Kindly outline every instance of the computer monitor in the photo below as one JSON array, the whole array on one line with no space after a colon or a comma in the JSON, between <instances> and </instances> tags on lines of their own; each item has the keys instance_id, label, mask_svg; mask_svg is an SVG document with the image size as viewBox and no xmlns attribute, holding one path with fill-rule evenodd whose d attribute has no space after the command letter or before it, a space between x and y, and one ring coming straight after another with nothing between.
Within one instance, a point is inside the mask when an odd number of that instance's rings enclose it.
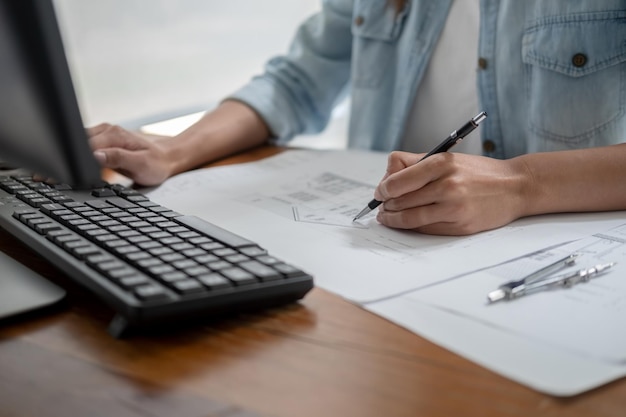
<instances>
[{"instance_id":1,"label":"computer monitor","mask_svg":"<svg viewBox=\"0 0 626 417\"><path fill-rule=\"evenodd\" d=\"M101 178L100 169L90 150L87 134L83 125L62 43L52 0L0 0L0 160L13 166L22 167L34 172L77 187L86 187L97 184Z\"/></svg>"},{"instance_id":2,"label":"computer monitor","mask_svg":"<svg viewBox=\"0 0 626 417\"><path fill-rule=\"evenodd\" d=\"M51 0L0 0L0 160L7 164L34 172L77 187L89 187L100 182L101 172L88 144L88 137L83 125L73 87L53 6ZM13 259L3 255L0 260L0 319L51 304L63 297L63 291L46 281L36 273L15 264Z\"/></svg>"}]
</instances>

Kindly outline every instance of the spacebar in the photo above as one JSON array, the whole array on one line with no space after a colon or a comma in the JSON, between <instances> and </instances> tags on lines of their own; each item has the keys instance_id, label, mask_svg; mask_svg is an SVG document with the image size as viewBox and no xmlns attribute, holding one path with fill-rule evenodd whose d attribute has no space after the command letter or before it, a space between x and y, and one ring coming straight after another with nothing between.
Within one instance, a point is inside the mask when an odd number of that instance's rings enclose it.
<instances>
[{"instance_id":1,"label":"spacebar","mask_svg":"<svg viewBox=\"0 0 626 417\"><path fill-rule=\"evenodd\" d=\"M193 229L225 244L231 247L238 248L248 246L258 246L257 244L231 232L215 225L195 216L189 216L184 215L171 219L177 222Z\"/></svg>"}]
</instances>

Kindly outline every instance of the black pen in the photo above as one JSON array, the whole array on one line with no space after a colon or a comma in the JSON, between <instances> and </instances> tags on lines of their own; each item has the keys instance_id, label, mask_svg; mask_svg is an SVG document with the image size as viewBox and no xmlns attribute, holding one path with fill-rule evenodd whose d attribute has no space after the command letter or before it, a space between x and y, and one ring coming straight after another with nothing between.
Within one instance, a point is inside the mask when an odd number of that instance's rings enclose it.
<instances>
[{"instance_id":1,"label":"black pen","mask_svg":"<svg viewBox=\"0 0 626 417\"><path fill-rule=\"evenodd\" d=\"M460 142L480 124L487 116L486 112L483 111L477 115L460 128L454 131L442 142L417 162L419 162L435 154L448 151L451 147ZM360 211L353 220L354 222L369 213L381 204L382 202L375 199L372 199L363 210Z\"/></svg>"}]
</instances>

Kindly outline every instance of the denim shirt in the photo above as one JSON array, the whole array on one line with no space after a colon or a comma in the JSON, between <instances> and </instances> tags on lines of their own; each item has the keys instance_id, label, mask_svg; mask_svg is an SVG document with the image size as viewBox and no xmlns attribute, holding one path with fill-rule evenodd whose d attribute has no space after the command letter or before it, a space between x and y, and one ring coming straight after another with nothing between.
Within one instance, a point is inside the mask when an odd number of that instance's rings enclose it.
<instances>
[{"instance_id":1,"label":"denim shirt","mask_svg":"<svg viewBox=\"0 0 626 417\"><path fill-rule=\"evenodd\" d=\"M450 56L450 65L468 65L476 69L480 103L488 114L481 131L484 155L507 158L526 153L608 145L626 141L626 0L482 0L480 6L479 65L475 62L457 62ZM321 11L301 25L286 56L276 57L267 62L264 72L230 97L248 103L264 118L277 142L283 143L298 134L319 132L326 126L334 105L348 93L351 98L349 146L355 148L389 151L397 148L419 84L446 19L451 0L410 0L404 10L397 14L386 0L324 0Z\"/></svg>"}]
</instances>

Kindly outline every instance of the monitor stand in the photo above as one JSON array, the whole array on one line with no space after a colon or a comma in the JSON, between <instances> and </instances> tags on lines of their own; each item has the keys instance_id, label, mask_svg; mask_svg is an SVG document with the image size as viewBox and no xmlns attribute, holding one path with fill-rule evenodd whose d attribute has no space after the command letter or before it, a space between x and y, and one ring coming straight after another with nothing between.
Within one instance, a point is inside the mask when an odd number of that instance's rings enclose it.
<instances>
[{"instance_id":1,"label":"monitor stand","mask_svg":"<svg viewBox=\"0 0 626 417\"><path fill-rule=\"evenodd\" d=\"M23 265L14 259L5 254L0 251L0 320L29 312L55 304L64 298L65 294L64 290L48 281L39 274Z\"/></svg>"},{"instance_id":2,"label":"monitor stand","mask_svg":"<svg viewBox=\"0 0 626 417\"><path fill-rule=\"evenodd\" d=\"M46 307L51 306L64 298L66 292L40 275L4 253L0 251L0 320L5 319ZM0 159L0 177L5 176L23 174L21 170L5 162Z\"/></svg>"}]
</instances>

